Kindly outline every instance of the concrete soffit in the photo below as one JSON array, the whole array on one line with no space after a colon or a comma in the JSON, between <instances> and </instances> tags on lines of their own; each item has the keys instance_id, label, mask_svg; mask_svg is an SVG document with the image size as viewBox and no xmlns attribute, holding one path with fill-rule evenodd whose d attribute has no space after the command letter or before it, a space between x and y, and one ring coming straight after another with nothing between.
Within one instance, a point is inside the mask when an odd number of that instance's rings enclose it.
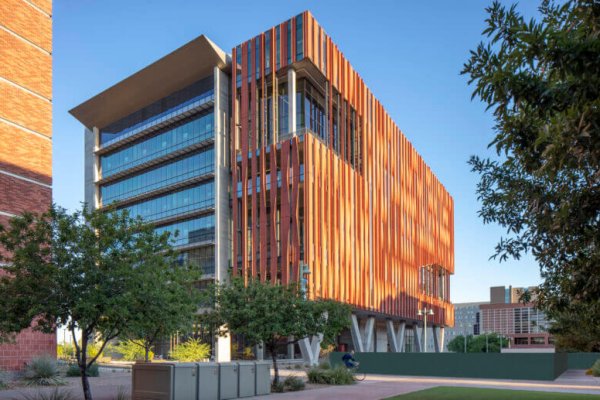
<instances>
[{"instance_id":1,"label":"concrete soffit","mask_svg":"<svg viewBox=\"0 0 600 400\"><path fill-rule=\"evenodd\" d=\"M68 111L85 126L89 128L97 127L102 128L156 101L205 77L213 75L214 66L226 71L231 66L231 57L203 34L132 75L72 109Z\"/></svg>"}]
</instances>

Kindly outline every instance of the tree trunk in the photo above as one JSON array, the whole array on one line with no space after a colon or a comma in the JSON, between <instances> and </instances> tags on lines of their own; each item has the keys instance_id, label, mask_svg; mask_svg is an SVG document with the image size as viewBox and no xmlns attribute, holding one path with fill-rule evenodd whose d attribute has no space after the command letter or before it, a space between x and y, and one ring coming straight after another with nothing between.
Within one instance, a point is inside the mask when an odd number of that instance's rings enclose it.
<instances>
[{"instance_id":1,"label":"tree trunk","mask_svg":"<svg viewBox=\"0 0 600 400\"><path fill-rule=\"evenodd\" d=\"M149 347L147 346L144 347L145 351L145 362L149 362Z\"/></svg>"},{"instance_id":2,"label":"tree trunk","mask_svg":"<svg viewBox=\"0 0 600 400\"><path fill-rule=\"evenodd\" d=\"M87 374L87 369L85 365L86 364L78 366L80 367L81 377L82 386L85 400L92 400L92 394L91 389L89 384L89 380Z\"/></svg>"},{"instance_id":3,"label":"tree trunk","mask_svg":"<svg viewBox=\"0 0 600 400\"><path fill-rule=\"evenodd\" d=\"M87 372L88 368L87 361L87 354L88 336L84 333L82 333L81 348L80 354L78 358L78 365L80 370L82 386L83 391L85 400L92 400L92 394L91 389L89 383Z\"/></svg>"},{"instance_id":4,"label":"tree trunk","mask_svg":"<svg viewBox=\"0 0 600 400\"><path fill-rule=\"evenodd\" d=\"M274 376L273 384L275 385L279 383L279 375L277 363L276 346L272 346L270 350L273 362Z\"/></svg>"}]
</instances>

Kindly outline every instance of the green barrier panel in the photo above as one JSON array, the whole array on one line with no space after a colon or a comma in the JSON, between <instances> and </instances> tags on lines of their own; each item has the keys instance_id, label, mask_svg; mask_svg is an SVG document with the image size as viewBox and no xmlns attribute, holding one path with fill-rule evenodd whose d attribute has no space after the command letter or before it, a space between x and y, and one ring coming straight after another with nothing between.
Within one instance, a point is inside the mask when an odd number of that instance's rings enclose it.
<instances>
[{"instance_id":1,"label":"green barrier panel","mask_svg":"<svg viewBox=\"0 0 600 400\"><path fill-rule=\"evenodd\" d=\"M589 369L593 365L595 361L600 359L600 353L588 353L578 352L576 353L568 353L568 369Z\"/></svg>"},{"instance_id":2,"label":"green barrier panel","mask_svg":"<svg viewBox=\"0 0 600 400\"><path fill-rule=\"evenodd\" d=\"M367 373L380 374L422 376L457 377L502 379L537 380L553 380L559 376L568 368L568 357L566 353L461 353L355 353L355 359L360 362L360 370ZM334 366L342 363L341 359L344 353L336 352L330 354L330 364Z\"/></svg>"}]
</instances>

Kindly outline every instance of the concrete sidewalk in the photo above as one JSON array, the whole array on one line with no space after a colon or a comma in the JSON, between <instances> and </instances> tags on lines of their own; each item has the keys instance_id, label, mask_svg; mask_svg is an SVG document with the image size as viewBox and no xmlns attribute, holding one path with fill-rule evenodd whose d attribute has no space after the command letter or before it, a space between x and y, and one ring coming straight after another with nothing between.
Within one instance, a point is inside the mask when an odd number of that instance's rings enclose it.
<instances>
[{"instance_id":1,"label":"concrete sidewalk","mask_svg":"<svg viewBox=\"0 0 600 400\"><path fill-rule=\"evenodd\" d=\"M306 399L311 400L340 398L354 400L377 400L397 395L439 386L454 386L520 390L574 393L600 395L600 378L586 376L584 370L571 370L566 372L554 381L528 381L485 379L455 378L421 377L380 375L368 375L365 380L354 385L342 386L331 386L313 387L303 391L256 397L253 399ZM300 376L300 371L282 371L284 376L291 375Z\"/></svg>"}]
</instances>

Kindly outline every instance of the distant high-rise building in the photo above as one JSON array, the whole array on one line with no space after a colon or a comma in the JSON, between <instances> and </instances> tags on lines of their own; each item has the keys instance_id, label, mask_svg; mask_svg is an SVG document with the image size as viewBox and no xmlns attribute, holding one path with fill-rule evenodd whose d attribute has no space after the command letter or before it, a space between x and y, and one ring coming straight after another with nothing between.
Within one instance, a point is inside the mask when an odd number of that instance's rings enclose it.
<instances>
[{"instance_id":1,"label":"distant high-rise building","mask_svg":"<svg viewBox=\"0 0 600 400\"><path fill-rule=\"evenodd\" d=\"M9 219L26 211L38 213L47 211L52 201L52 0L1 0L0 5L0 224L6 225ZM56 355L56 336L26 329L17 336L16 343L0 345L0 369L16 370L22 368L31 358L44 354ZM3 267L0 263L0 275Z\"/></svg>"}]
</instances>

